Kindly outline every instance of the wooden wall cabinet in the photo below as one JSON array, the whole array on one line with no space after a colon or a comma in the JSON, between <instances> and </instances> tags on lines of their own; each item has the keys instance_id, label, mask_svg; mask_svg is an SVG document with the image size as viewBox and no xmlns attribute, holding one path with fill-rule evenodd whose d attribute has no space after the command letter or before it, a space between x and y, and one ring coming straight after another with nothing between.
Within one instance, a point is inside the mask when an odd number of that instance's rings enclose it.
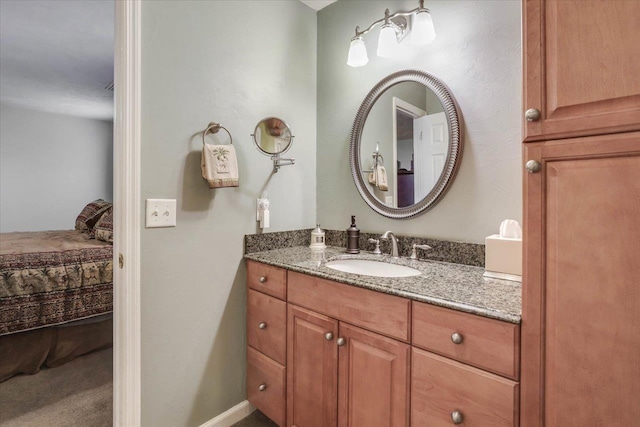
<instances>
[{"instance_id":1,"label":"wooden wall cabinet","mask_svg":"<svg viewBox=\"0 0 640 427\"><path fill-rule=\"evenodd\" d=\"M640 424L640 335L637 330L640 319L640 156L640 27L640 1L546 0L523 0L524 60L524 109L536 108L542 111L538 120L524 122L524 200L522 357L521 362L521 423L523 427L624 426Z\"/></svg>"},{"instance_id":2,"label":"wooden wall cabinet","mask_svg":"<svg viewBox=\"0 0 640 427\"><path fill-rule=\"evenodd\" d=\"M523 117L524 142L629 131L640 129L640 36L639 23L640 1L556 0L523 0L523 57L524 79L523 116L528 109L537 109L540 117L530 122Z\"/></svg>"},{"instance_id":3,"label":"wooden wall cabinet","mask_svg":"<svg viewBox=\"0 0 640 427\"><path fill-rule=\"evenodd\" d=\"M637 330L640 319L640 132L525 144L524 159L535 159L542 164L541 172L525 175L524 252L521 390L522 394L521 418L523 427L620 426L640 425L640 334Z\"/></svg>"}]
</instances>

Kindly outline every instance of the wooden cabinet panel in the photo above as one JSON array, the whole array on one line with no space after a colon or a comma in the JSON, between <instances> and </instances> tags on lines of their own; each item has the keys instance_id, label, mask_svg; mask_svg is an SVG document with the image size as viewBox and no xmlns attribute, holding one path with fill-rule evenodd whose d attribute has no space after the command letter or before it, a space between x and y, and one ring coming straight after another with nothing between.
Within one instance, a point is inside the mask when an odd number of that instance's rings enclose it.
<instances>
[{"instance_id":1,"label":"wooden cabinet panel","mask_svg":"<svg viewBox=\"0 0 640 427\"><path fill-rule=\"evenodd\" d=\"M248 287L275 297L284 300L286 299L286 278L287 270L265 264L248 260L246 261L247 269L247 283Z\"/></svg>"},{"instance_id":2,"label":"wooden cabinet panel","mask_svg":"<svg viewBox=\"0 0 640 427\"><path fill-rule=\"evenodd\" d=\"M542 172L525 175L523 310L522 335L522 425L556 427L596 425L626 426L637 425L640 418L640 335L637 330L640 319L640 132L526 145L525 160L532 158L542 162Z\"/></svg>"},{"instance_id":3,"label":"wooden cabinet panel","mask_svg":"<svg viewBox=\"0 0 640 427\"><path fill-rule=\"evenodd\" d=\"M251 346L283 365L285 365L286 359L286 303L280 300L262 293L249 289L247 299L247 343Z\"/></svg>"},{"instance_id":4,"label":"wooden cabinet panel","mask_svg":"<svg viewBox=\"0 0 640 427\"><path fill-rule=\"evenodd\" d=\"M250 347L247 350L247 399L255 406L277 424L282 427L285 425L285 368L256 350Z\"/></svg>"},{"instance_id":5,"label":"wooden cabinet panel","mask_svg":"<svg viewBox=\"0 0 640 427\"><path fill-rule=\"evenodd\" d=\"M338 321L289 304L288 309L287 400L287 426L292 427L332 427L337 425L337 387L338 347L335 342L338 332ZM332 338L327 340L326 333L332 333Z\"/></svg>"},{"instance_id":6,"label":"wooden cabinet panel","mask_svg":"<svg viewBox=\"0 0 640 427\"><path fill-rule=\"evenodd\" d=\"M523 120L525 141L592 135L640 129L640 56L637 51L640 44L640 27L638 21L640 14L640 1L557 0L524 0L523 6L524 56L524 88L523 111L534 107L542 112L540 120L530 122Z\"/></svg>"},{"instance_id":7,"label":"wooden cabinet panel","mask_svg":"<svg viewBox=\"0 0 640 427\"><path fill-rule=\"evenodd\" d=\"M407 427L409 420L409 369L410 345L340 322L340 338L346 340L345 344L339 347L339 396L338 427Z\"/></svg>"},{"instance_id":8,"label":"wooden cabinet panel","mask_svg":"<svg viewBox=\"0 0 640 427\"><path fill-rule=\"evenodd\" d=\"M412 352L411 396L411 426L416 427L448 427L452 425L452 413L458 411L462 418L462 425L470 427L512 427L518 425L518 383L413 347Z\"/></svg>"},{"instance_id":9,"label":"wooden cabinet panel","mask_svg":"<svg viewBox=\"0 0 640 427\"><path fill-rule=\"evenodd\" d=\"M360 288L294 272L289 272L288 281L288 302L305 307L343 321L407 342L410 338L410 307L412 302L408 299Z\"/></svg>"},{"instance_id":10,"label":"wooden cabinet panel","mask_svg":"<svg viewBox=\"0 0 640 427\"><path fill-rule=\"evenodd\" d=\"M519 373L519 325L512 324L413 301L412 309L413 317L413 345L435 352L514 379L518 379ZM453 342L452 334L460 334L461 341L457 344Z\"/></svg>"}]
</instances>

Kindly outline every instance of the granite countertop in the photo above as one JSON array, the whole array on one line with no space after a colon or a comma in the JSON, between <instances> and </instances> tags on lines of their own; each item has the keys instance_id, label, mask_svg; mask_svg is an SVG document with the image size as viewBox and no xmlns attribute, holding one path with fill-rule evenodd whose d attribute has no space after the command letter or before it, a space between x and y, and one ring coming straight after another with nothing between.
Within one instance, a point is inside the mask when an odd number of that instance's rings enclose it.
<instances>
[{"instance_id":1,"label":"granite countertop","mask_svg":"<svg viewBox=\"0 0 640 427\"><path fill-rule=\"evenodd\" d=\"M417 261L406 258L394 259L387 255L375 255L366 252L356 255L346 254L344 248L328 247L322 252L313 251L305 246L299 246L245 254L245 258L271 265L343 283L403 297L431 304L517 324L521 323L521 284L517 282L483 278L484 269L480 267L426 260ZM412 267L422 272L419 276L400 278L385 278L345 273L325 267L326 262L337 259L350 259L348 258L378 260Z\"/></svg>"}]
</instances>

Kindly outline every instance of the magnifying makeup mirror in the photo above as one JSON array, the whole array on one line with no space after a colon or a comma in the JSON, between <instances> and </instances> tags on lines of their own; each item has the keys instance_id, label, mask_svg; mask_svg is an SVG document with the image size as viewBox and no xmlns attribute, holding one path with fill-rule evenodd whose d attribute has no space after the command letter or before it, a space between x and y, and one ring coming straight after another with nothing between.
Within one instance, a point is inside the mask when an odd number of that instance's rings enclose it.
<instances>
[{"instance_id":1,"label":"magnifying makeup mirror","mask_svg":"<svg viewBox=\"0 0 640 427\"><path fill-rule=\"evenodd\" d=\"M255 145L258 150L272 159L274 166L273 172L276 173L281 166L283 166L295 164L295 159L291 158L281 158L281 155L288 151L292 145L294 137L288 124L282 119L275 117L267 117L259 122L256 126L253 134L251 134Z\"/></svg>"}]
</instances>

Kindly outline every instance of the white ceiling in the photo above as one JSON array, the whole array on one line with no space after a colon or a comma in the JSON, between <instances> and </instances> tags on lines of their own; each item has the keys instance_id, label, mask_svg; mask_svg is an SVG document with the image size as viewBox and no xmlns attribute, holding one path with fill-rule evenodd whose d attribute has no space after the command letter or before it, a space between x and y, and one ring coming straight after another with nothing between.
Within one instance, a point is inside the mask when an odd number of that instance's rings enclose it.
<instances>
[{"instance_id":1,"label":"white ceiling","mask_svg":"<svg viewBox=\"0 0 640 427\"><path fill-rule=\"evenodd\" d=\"M337 1L338 0L300 0L301 2L314 9L317 11L322 9L327 6Z\"/></svg>"},{"instance_id":2,"label":"white ceiling","mask_svg":"<svg viewBox=\"0 0 640 427\"><path fill-rule=\"evenodd\" d=\"M114 1L70 0L0 0L0 102L33 109L77 116L111 120L113 116L113 92L104 88L113 80L114 34Z\"/></svg>"}]
</instances>

